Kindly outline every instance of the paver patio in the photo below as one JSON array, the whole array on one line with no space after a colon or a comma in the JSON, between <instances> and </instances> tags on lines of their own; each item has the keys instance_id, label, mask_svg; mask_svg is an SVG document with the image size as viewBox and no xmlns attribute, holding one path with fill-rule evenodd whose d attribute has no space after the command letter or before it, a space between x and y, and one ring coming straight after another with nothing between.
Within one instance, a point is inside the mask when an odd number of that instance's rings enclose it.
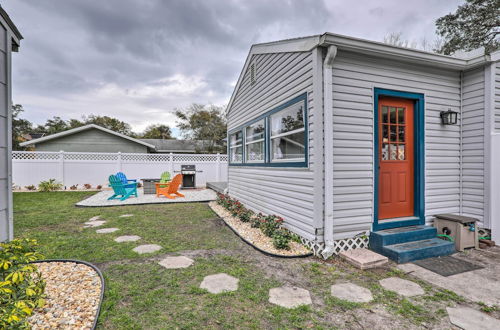
<instances>
[{"instance_id":1,"label":"paver patio","mask_svg":"<svg viewBox=\"0 0 500 330\"><path fill-rule=\"evenodd\" d=\"M131 197L123 201L117 200L108 200L109 197L113 195L113 192L109 190L102 191L88 198L76 203L76 206L87 207L117 206L130 205L161 204L195 202L207 202L216 200L216 192L210 189L187 189L179 191L186 196L181 198L169 199L162 196L158 197L154 194L144 194L143 189L139 188L138 190L138 197Z\"/></svg>"}]
</instances>

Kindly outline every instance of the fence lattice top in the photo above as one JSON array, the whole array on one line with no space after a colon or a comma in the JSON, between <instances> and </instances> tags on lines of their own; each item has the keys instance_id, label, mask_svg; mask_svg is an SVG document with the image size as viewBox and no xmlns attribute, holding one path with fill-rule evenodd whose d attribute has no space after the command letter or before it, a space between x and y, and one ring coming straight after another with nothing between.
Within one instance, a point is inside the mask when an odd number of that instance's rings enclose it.
<instances>
[{"instance_id":1,"label":"fence lattice top","mask_svg":"<svg viewBox=\"0 0 500 330\"><path fill-rule=\"evenodd\" d=\"M228 158L226 154L152 154L130 153L113 153L63 152L48 152L12 151L12 160L57 160L80 161L111 161L134 162L190 162L217 162L218 160L221 162L227 162Z\"/></svg>"}]
</instances>

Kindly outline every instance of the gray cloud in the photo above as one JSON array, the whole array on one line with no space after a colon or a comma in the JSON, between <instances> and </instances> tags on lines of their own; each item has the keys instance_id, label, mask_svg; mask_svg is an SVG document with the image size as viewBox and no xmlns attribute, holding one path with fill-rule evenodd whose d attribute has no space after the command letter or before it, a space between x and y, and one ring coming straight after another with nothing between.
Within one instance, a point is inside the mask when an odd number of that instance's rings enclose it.
<instances>
[{"instance_id":1,"label":"gray cloud","mask_svg":"<svg viewBox=\"0 0 500 330\"><path fill-rule=\"evenodd\" d=\"M4 0L2 4L25 37L19 54L15 54L13 67L14 83L14 102L25 105L27 119L43 123L47 117L58 115L64 118L77 117L90 113L115 116L128 121L138 130L151 123L161 121L174 126L173 108L186 106L192 102L222 104L227 103L250 46L254 43L322 33L328 31L381 41L387 32L402 31L410 39L425 37L432 40L433 20L455 9L458 4L456 0L426 0L402 6L398 0L362 1L326 0L267 1L219 0L198 1L190 0L46 0L42 1L20 0Z\"/></svg>"}]
</instances>

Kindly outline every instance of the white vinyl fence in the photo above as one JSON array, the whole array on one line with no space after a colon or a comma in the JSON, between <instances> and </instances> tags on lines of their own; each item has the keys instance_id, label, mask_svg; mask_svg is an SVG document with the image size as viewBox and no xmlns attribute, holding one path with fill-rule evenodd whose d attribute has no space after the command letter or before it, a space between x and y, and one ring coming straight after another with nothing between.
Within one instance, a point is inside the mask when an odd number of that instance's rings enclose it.
<instances>
[{"instance_id":1,"label":"white vinyl fence","mask_svg":"<svg viewBox=\"0 0 500 330\"><path fill-rule=\"evenodd\" d=\"M42 181L54 178L66 187L78 184L80 189L85 184L90 184L94 187L98 185L106 186L109 175L122 171L129 179L159 178L162 172L168 171L173 175L180 173L181 165L195 165L197 170L196 177L196 187L203 187L209 182L227 181L227 155L223 154L150 154L128 153L93 153L71 152L36 152L14 151L12 155L13 171L13 184L22 188L29 185L37 185Z\"/></svg>"}]
</instances>

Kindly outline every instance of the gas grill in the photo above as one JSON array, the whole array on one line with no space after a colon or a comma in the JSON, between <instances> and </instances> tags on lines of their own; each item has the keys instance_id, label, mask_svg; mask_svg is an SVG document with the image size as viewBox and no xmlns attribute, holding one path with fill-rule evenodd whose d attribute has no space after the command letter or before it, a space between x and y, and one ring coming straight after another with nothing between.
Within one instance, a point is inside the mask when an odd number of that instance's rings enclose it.
<instances>
[{"instance_id":1,"label":"gas grill","mask_svg":"<svg viewBox=\"0 0 500 330\"><path fill-rule=\"evenodd\" d=\"M181 165L181 173L183 176L182 188L196 188L196 165Z\"/></svg>"}]
</instances>

